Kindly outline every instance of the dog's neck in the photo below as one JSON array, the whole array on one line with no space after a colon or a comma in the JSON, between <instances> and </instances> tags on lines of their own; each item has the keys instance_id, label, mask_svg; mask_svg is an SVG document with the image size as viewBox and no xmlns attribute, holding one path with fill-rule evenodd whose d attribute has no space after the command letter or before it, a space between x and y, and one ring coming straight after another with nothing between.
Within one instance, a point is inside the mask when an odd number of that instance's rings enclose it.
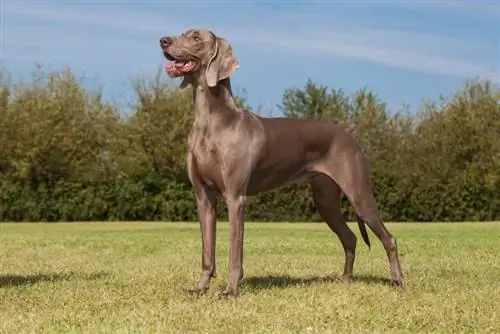
<instances>
[{"instance_id":1,"label":"dog's neck","mask_svg":"<svg viewBox=\"0 0 500 334\"><path fill-rule=\"evenodd\" d=\"M237 106L234 100L231 87L230 79L226 78L218 82L218 84L214 87L210 87L204 82L198 82L193 85L193 98L195 115L195 119L204 119L208 122L208 118L213 118L214 114L221 114L232 111L237 108Z\"/></svg>"}]
</instances>

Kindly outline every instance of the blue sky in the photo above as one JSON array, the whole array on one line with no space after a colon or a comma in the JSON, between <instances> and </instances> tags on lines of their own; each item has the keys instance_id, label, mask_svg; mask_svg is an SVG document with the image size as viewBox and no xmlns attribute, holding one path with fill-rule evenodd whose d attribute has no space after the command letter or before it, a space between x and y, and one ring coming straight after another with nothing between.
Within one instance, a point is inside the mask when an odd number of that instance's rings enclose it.
<instances>
[{"instance_id":1,"label":"blue sky","mask_svg":"<svg viewBox=\"0 0 500 334\"><path fill-rule=\"evenodd\" d=\"M231 43L241 65L231 80L236 91L245 88L250 104L255 107L259 105L275 116L280 116L276 104L280 103L284 89L304 86L308 78L316 82L351 93L360 88L367 87L377 93L396 112L403 103L408 103L414 111L423 99L436 98L441 94L447 95L460 88L467 78L479 76L500 83L500 4L491 1L238 1L83 1L3 0L1 23L1 57L3 65L15 76L29 76L37 61L56 69L66 65L103 85L106 96L121 102L130 98L130 79L141 73L152 77L164 62L157 40L163 35L175 35L191 27L208 28Z\"/></svg>"}]
</instances>

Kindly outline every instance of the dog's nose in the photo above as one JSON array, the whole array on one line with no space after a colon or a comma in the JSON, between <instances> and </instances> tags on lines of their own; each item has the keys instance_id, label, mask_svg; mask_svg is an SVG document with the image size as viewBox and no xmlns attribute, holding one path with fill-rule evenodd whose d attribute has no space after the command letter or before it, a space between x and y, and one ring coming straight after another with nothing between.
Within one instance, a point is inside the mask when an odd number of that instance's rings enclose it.
<instances>
[{"instance_id":1,"label":"dog's nose","mask_svg":"<svg viewBox=\"0 0 500 334\"><path fill-rule=\"evenodd\" d=\"M160 40L160 45L163 46L167 46L171 45L173 41L171 37L162 37Z\"/></svg>"}]
</instances>

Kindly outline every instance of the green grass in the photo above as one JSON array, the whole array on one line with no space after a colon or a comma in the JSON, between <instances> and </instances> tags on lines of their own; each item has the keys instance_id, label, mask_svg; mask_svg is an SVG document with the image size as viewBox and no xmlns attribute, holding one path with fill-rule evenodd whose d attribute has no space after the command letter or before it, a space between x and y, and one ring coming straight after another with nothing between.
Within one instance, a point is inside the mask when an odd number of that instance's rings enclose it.
<instances>
[{"instance_id":1,"label":"green grass","mask_svg":"<svg viewBox=\"0 0 500 334\"><path fill-rule=\"evenodd\" d=\"M197 280L200 268L200 237L197 223L74 223L70 224L0 224L0 330L4 333L49 333L58 332L113 333L137 332L146 333L265 333L428 332L438 333L493 332L500 333L500 223L422 224L386 224L398 239L403 267L409 290L404 294L383 283L389 275L387 258L380 244L371 232L372 250L368 250L359 237L355 274L360 278L352 283L343 283L330 277L341 275L344 258L340 243L324 224L247 224L245 239L245 275L239 299L219 300L217 296L226 281L228 240L226 223L219 223L217 251L218 275L206 296L196 298L184 292ZM357 226L351 225L352 230L359 236Z\"/></svg>"}]
</instances>

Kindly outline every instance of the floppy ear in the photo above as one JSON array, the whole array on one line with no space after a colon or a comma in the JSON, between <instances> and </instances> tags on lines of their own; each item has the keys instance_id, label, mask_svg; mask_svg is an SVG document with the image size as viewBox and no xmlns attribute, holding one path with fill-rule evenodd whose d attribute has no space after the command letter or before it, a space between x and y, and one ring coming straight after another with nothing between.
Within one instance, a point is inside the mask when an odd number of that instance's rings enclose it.
<instances>
[{"instance_id":1,"label":"floppy ear","mask_svg":"<svg viewBox=\"0 0 500 334\"><path fill-rule=\"evenodd\" d=\"M236 70L239 66L239 62L233 54L232 51L232 47L228 44L226 40L216 37L215 42L214 52L208 63L206 71L206 77L207 83L209 87L215 87L218 82L233 75Z\"/></svg>"}]
</instances>

